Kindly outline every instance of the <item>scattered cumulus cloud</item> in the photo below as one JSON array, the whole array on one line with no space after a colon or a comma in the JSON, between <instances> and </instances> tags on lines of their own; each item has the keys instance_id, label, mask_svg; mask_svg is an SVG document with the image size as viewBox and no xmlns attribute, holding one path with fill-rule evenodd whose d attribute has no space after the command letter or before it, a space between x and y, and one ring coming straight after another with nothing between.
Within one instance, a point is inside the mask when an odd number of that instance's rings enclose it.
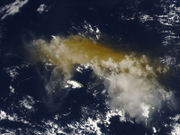
<instances>
[{"instance_id":1,"label":"scattered cumulus cloud","mask_svg":"<svg viewBox=\"0 0 180 135\"><path fill-rule=\"evenodd\" d=\"M41 14L45 12L48 12L47 6L45 4L41 4L37 9L37 12Z\"/></svg>"}]
</instances>

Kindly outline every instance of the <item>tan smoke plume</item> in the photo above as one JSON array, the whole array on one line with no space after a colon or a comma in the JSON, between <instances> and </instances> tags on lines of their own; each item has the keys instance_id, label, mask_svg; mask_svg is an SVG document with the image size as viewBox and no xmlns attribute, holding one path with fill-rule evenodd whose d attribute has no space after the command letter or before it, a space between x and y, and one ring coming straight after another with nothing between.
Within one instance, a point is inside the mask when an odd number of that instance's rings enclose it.
<instances>
[{"instance_id":1,"label":"tan smoke plume","mask_svg":"<svg viewBox=\"0 0 180 135\"><path fill-rule=\"evenodd\" d=\"M110 99L109 103L112 108L120 109L124 109L132 118L148 117L148 113L149 109L154 108L160 109L161 105L163 101L171 99L172 93L166 91L165 89L157 80L159 74L163 74L167 72L168 68L167 66L163 66L155 60L154 61L143 54L134 53L125 51L112 49L108 46L91 39L76 35L65 38L60 36L53 36L52 40L49 42L45 40L41 39L33 41L33 45L32 50L36 50L36 57L41 60L45 62L49 62L62 70L63 74L70 77L72 69L75 64L87 65L91 66L96 74L104 79L104 83L108 91ZM145 111L144 108L148 108Z\"/></svg>"}]
</instances>

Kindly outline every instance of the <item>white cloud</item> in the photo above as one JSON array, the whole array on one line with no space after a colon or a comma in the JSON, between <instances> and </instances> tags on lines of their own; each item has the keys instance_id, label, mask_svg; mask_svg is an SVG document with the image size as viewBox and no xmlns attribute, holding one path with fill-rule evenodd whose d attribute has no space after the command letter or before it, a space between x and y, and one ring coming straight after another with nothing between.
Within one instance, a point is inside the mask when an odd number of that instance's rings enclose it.
<instances>
[{"instance_id":1,"label":"white cloud","mask_svg":"<svg viewBox=\"0 0 180 135\"><path fill-rule=\"evenodd\" d=\"M180 114L175 115L177 116L171 117L169 118L174 121L170 124L170 127L172 127L172 130L170 134L173 135L179 135L180 133L180 126L179 122L180 118Z\"/></svg>"},{"instance_id":2,"label":"white cloud","mask_svg":"<svg viewBox=\"0 0 180 135\"><path fill-rule=\"evenodd\" d=\"M1 110L0 111L0 120L6 119L6 115L7 116L6 114L7 113Z\"/></svg>"},{"instance_id":3,"label":"white cloud","mask_svg":"<svg viewBox=\"0 0 180 135\"><path fill-rule=\"evenodd\" d=\"M0 12L1 13L5 14L1 17L1 20L3 20L8 16L13 15L19 12L20 8L24 6L26 3L27 5L28 0L18 0L14 1L14 2L4 6L5 7L1 7Z\"/></svg>"},{"instance_id":4,"label":"white cloud","mask_svg":"<svg viewBox=\"0 0 180 135\"><path fill-rule=\"evenodd\" d=\"M148 21L153 21L153 17L147 14L143 14L139 17L142 23L144 23Z\"/></svg>"},{"instance_id":5,"label":"white cloud","mask_svg":"<svg viewBox=\"0 0 180 135\"><path fill-rule=\"evenodd\" d=\"M74 80L68 80L67 83L68 84L64 87L68 88L66 87L71 87L75 89L76 88L80 88L84 86L80 83Z\"/></svg>"},{"instance_id":6,"label":"white cloud","mask_svg":"<svg viewBox=\"0 0 180 135\"><path fill-rule=\"evenodd\" d=\"M35 102L33 98L34 97L28 96L24 97L21 101L20 99L20 105L25 108L29 110L32 110L33 108L33 104L34 106Z\"/></svg>"},{"instance_id":7,"label":"white cloud","mask_svg":"<svg viewBox=\"0 0 180 135\"><path fill-rule=\"evenodd\" d=\"M47 6L45 4L41 4L37 9L37 13L38 11L41 15L44 11L45 12L49 11L47 10Z\"/></svg>"}]
</instances>

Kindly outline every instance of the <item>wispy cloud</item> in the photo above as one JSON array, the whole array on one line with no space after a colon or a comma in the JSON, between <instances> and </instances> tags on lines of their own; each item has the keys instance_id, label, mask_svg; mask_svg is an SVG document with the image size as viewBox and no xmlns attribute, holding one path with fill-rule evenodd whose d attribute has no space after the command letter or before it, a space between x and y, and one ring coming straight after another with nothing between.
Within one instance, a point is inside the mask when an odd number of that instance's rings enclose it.
<instances>
[{"instance_id":1,"label":"wispy cloud","mask_svg":"<svg viewBox=\"0 0 180 135\"><path fill-rule=\"evenodd\" d=\"M5 7L0 7L0 14L2 14L1 20L3 20L8 16L13 15L19 12L20 8L24 6L26 3L27 5L28 0L15 0L14 2L4 6Z\"/></svg>"}]
</instances>

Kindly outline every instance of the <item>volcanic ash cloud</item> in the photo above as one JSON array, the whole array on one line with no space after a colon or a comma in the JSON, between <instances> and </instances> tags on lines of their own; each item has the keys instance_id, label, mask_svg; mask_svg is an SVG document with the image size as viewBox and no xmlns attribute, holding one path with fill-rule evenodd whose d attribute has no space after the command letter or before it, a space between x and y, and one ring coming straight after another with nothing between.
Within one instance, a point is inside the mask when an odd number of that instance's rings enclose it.
<instances>
[{"instance_id":1,"label":"volcanic ash cloud","mask_svg":"<svg viewBox=\"0 0 180 135\"><path fill-rule=\"evenodd\" d=\"M150 109L155 108L160 110L163 101L171 100L172 96L172 93L167 91L158 81L158 76L161 74L165 74L168 70L167 66L162 66L157 60L153 60L149 58L143 54L135 53L119 50L115 50L111 48L107 45L100 43L92 39L87 38L75 35L64 38L60 36L54 36L50 42L42 39L36 40L32 42L33 46L31 52L36 52L36 59L40 60L44 62L48 62L60 69L63 73L66 79L71 77L72 69L75 64L88 65L92 68L94 72L104 80L104 84L108 92L110 98L109 103L110 107L116 109L122 109L129 114L130 117L140 119L143 117L148 117Z\"/></svg>"}]
</instances>

